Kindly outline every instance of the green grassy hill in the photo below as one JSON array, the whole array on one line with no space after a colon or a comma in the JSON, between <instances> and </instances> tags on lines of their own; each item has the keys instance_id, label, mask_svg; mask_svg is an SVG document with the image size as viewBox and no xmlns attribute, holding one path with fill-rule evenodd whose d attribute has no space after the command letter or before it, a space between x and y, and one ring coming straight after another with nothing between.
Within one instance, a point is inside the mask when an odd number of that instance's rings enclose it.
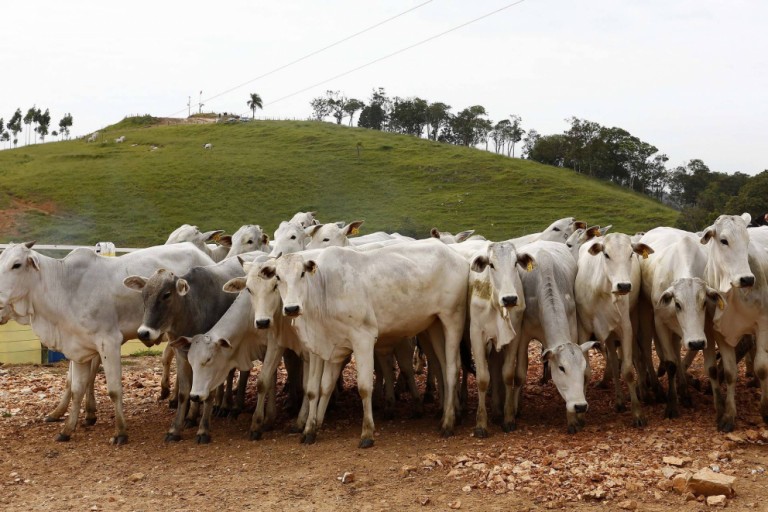
<instances>
[{"instance_id":1,"label":"green grassy hill","mask_svg":"<svg viewBox=\"0 0 768 512\"><path fill-rule=\"evenodd\" d=\"M270 233L296 211L316 210L320 221L365 219L362 233L385 230L425 237L432 226L453 232L471 228L492 239L503 239L542 229L555 219L572 215L591 224L613 224L617 231L633 232L673 223L678 213L642 195L561 169L469 148L446 145L412 137L313 122L265 121L228 124L176 125L142 123L142 119L127 119L101 132L101 142L89 143L79 140L36 145L0 152L0 210L21 202L53 205L53 214L33 209L18 215L15 225L1 232L2 241L36 239L41 243L67 243L90 244L100 240L111 240L119 246L139 246L162 243L173 229L184 223L197 224L202 230L223 229L232 234L241 224L258 223ZM115 145L114 138L124 134L127 142ZM213 143L213 150L203 150L204 143Z\"/></svg>"}]
</instances>

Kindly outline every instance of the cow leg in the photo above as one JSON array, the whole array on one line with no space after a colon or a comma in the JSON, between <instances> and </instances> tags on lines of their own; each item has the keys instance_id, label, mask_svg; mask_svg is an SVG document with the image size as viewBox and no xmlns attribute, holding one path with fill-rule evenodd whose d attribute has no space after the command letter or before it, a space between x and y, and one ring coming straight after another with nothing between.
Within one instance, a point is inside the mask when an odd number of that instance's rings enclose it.
<instances>
[{"instance_id":1,"label":"cow leg","mask_svg":"<svg viewBox=\"0 0 768 512\"><path fill-rule=\"evenodd\" d=\"M482 327L475 325L471 325L470 330L470 339L472 352L475 363L477 393L478 399L476 417L476 425L474 431L474 436L478 438L484 438L488 437L488 422L486 404L486 396L490 383L490 373L486 356L485 347L485 337Z\"/></svg>"},{"instance_id":2,"label":"cow leg","mask_svg":"<svg viewBox=\"0 0 768 512\"><path fill-rule=\"evenodd\" d=\"M758 325L757 335L755 340L754 363L754 374L758 381L761 389L760 412L765 423L768 423L768 325L761 324Z\"/></svg>"},{"instance_id":3,"label":"cow leg","mask_svg":"<svg viewBox=\"0 0 768 512\"><path fill-rule=\"evenodd\" d=\"M621 365L621 377L625 381L629 391L633 418L633 426L638 427L642 427L646 425L647 421L637 394L637 383L634 370L633 357L633 345L634 341L633 336L633 325L628 319L622 324L621 347L622 356ZM674 380L670 381L674 384Z\"/></svg>"},{"instance_id":4,"label":"cow leg","mask_svg":"<svg viewBox=\"0 0 768 512\"><path fill-rule=\"evenodd\" d=\"M209 394L208 398L204 402L202 406L202 413L196 436L196 444L209 444L211 440L210 431L210 426L213 407L213 395Z\"/></svg>"},{"instance_id":5,"label":"cow leg","mask_svg":"<svg viewBox=\"0 0 768 512\"><path fill-rule=\"evenodd\" d=\"M171 363L173 360L174 354L173 347L168 343L163 350L162 359L162 364L161 391L159 400L163 400L169 397L171 393L170 384L170 371Z\"/></svg>"},{"instance_id":6,"label":"cow leg","mask_svg":"<svg viewBox=\"0 0 768 512\"><path fill-rule=\"evenodd\" d=\"M374 444L374 424L372 402L371 394L373 390L373 377L374 355L372 347L367 350L360 346L360 350L354 351L356 359L358 390L362 401L364 418L362 428L361 438L358 448L371 448ZM375 338L370 341L373 344Z\"/></svg>"},{"instance_id":7,"label":"cow leg","mask_svg":"<svg viewBox=\"0 0 768 512\"><path fill-rule=\"evenodd\" d=\"M219 408L217 415L219 417L224 417L228 416L230 411L232 407L233 399L233 385L235 372L234 368L229 371L225 384L223 395L223 399Z\"/></svg>"},{"instance_id":8,"label":"cow leg","mask_svg":"<svg viewBox=\"0 0 768 512\"><path fill-rule=\"evenodd\" d=\"M422 351L427 361L427 370L425 390L423 399L424 403L432 403L436 400L434 394L436 389L435 382L437 382L440 387L443 381L437 377L441 374L435 350L430 342L426 333L420 333L417 335L418 345Z\"/></svg>"},{"instance_id":9,"label":"cow leg","mask_svg":"<svg viewBox=\"0 0 768 512\"><path fill-rule=\"evenodd\" d=\"M95 424L97 420L96 414L97 410L97 404L95 396L95 379L101 364L101 357L94 357L90 363L90 371L88 385L86 389L86 406L85 404L86 416L83 424L86 426L91 426Z\"/></svg>"},{"instance_id":10,"label":"cow leg","mask_svg":"<svg viewBox=\"0 0 768 512\"><path fill-rule=\"evenodd\" d=\"M70 361L68 371L66 377L66 382L64 391L57 406L52 412L45 416L44 421L47 422L56 422L60 421L70 404L72 397L72 393L71 389L73 368L72 370L73 361Z\"/></svg>"},{"instance_id":11,"label":"cow leg","mask_svg":"<svg viewBox=\"0 0 768 512\"><path fill-rule=\"evenodd\" d=\"M212 409L214 415L218 416L218 412L220 409L224 401L224 385L218 385L215 389L214 394L213 392L214 397Z\"/></svg>"},{"instance_id":12,"label":"cow leg","mask_svg":"<svg viewBox=\"0 0 768 512\"><path fill-rule=\"evenodd\" d=\"M65 422L63 428L56 438L56 441L63 442L69 441L73 433L76 428L81 405L83 399L90 375L90 363L78 363L70 360L71 386L71 392L72 398L69 405L70 407L69 416Z\"/></svg>"},{"instance_id":13,"label":"cow leg","mask_svg":"<svg viewBox=\"0 0 768 512\"><path fill-rule=\"evenodd\" d=\"M638 382L641 387L643 398L646 403L651 402L651 392L653 392L656 402L660 403L666 398L654 367L653 358L653 340L657 339L656 334L659 328L658 322L653 313L653 306L645 303L644 299L641 298L639 315L640 319L639 324L637 345L639 352L637 359L638 363ZM659 346L657 341L655 346Z\"/></svg>"},{"instance_id":14,"label":"cow leg","mask_svg":"<svg viewBox=\"0 0 768 512\"><path fill-rule=\"evenodd\" d=\"M382 408L382 399L384 395L384 374L382 357L377 354L374 357L374 382L373 397L374 406L377 410Z\"/></svg>"},{"instance_id":15,"label":"cow leg","mask_svg":"<svg viewBox=\"0 0 768 512\"><path fill-rule=\"evenodd\" d=\"M516 338L512 343L505 347L505 354L502 372L505 388L504 416L502 426L503 431L507 433L514 431L516 428L516 419L520 410L520 403L522 392L522 388L525 383L527 372L528 361L527 352L528 344L519 340L524 338Z\"/></svg>"},{"instance_id":16,"label":"cow leg","mask_svg":"<svg viewBox=\"0 0 768 512\"><path fill-rule=\"evenodd\" d=\"M677 365L677 359L679 359L679 353L676 359L674 352L675 342L673 341L674 333L670 332L657 318L656 323L656 335L657 345L661 350L661 360L660 364L664 367L667 375L668 383L665 412L664 417L670 419L679 417L677 394L677 387L676 383L678 366Z\"/></svg>"},{"instance_id":17,"label":"cow leg","mask_svg":"<svg viewBox=\"0 0 768 512\"><path fill-rule=\"evenodd\" d=\"M200 403L196 402L188 401L188 410L184 422L184 428L191 428L195 427L198 423L200 412ZM191 386L190 389L191 392Z\"/></svg>"},{"instance_id":18,"label":"cow leg","mask_svg":"<svg viewBox=\"0 0 768 512\"><path fill-rule=\"evenodd\" d=\"M334 391L334 383L337 383L342 372L348 363L349 359L340 364L324 361L321 382L320 395L318 400L317 419L317 430L323 425L325 415L328 409L328 405Z\"/></svg>"},{"instance_id":19,"label":"cow leg","mask_svg":"<svg viewBox=\"0 0 768 512\"><path fill-rule=\"evenodd\" d=\"M318 401L319 399L321 382L324 368L324 361L318 356L314 354L309 354L309 375L306 387L306 393L309 406L303 432L300 441L305 444L313 444L316 438Z\"/></svg>"},{"instance_id":20,"label":"cow leg","mask_svg":"<svg viewBox=\"0 0 768 512\"><path fill-rule=\"evenodd\" d=\"M384 399L383 418L386 420L391 420L395 418L395 413L394 364L394 359L392 353L388 353L380 356L374 354L374 368L378 359L381 369L381 374L384 386Z\"/></svg>"},{"instance_id":21,"label":"cow leg","mask_svg":"<svg viewBox=\"0 0 768 512\"><path fill-rule=\"evenodd\" d=\"M397 344L394 351L400 372L400 375L404 375L406 380L407 385L412 398L413 407L412 418L420 418L423 414L423 401L418 389L415 379L415 370L412 362L412 358L414 351L412 343L410 339L405 339Z\"/></svg>"},{"instance_id":22,"label":"cow leg","mask_svg":"<svg viewBox=\"0 0 768 512\"><path fill-rule=\"evenodd\" d=\"M187 359L187 354L185 350L181 349L174 349L176 354L178 389L178 405L174 420L170 428L165 437L165 441L180 441L189 401L189 396L192 383L192 370Z\"/></svg>"},{"instance_id":23,"label":"cow leg","mask_svg":"<svg viewBox=\"0 0 768 512\"><path fill-rule=\"evenodd\" d=\"M238 382L235 401L232 409L230 412L230 418L236 419L245 408L245 403L247 386L250 374L249 370L242 371L239 371ZM278 359L278 366L280 361Z\"/></svg>"},{"instance_id":24,"label":"cow leg","mask_svg":"<svg viewBox=\"0 0 768 512\"><path fill-rule=\"evenodd\" d=\"M287 374L287 379L283 389L287 394L288 398L286 408L292 416L298 413L304 400L304 391L303 382L304 382L303 369L304 363L299 355L290 350L284 352L283 357L284 364Z\"/></svg>"},{"instance_id":25,"label":"cow leg","mask_svg":"<svg viewBox=\"0 0 768 512\"><path fill-rule=\"evenodd\" d=\"M453 317L440 318L442 326L442 333L439 329L435 329L445 342L441 345L445 347L445 363L443 372L445 395L443 402L444 410L444 415L441 430L441 436L446 437L452 436L456 422L456 414L458 399L456 387L458 382L460 359L459 353L463 330L464 312Z\"/></svg>"},{"instance_id":26,"label":"cow leg","mask_svg":"<svg viewBox=\"0 0 768 512\"><path fill-rule=\"evenodd\" d=\"M301 374L302 380L302 389L303 389L301 406L298 413L296 423L290 430L294 433L300 433L304 430L309 414L309 400L308 396L311 365L309 357L308 355L306 358L302 358L302 370Z\"/></svg>"},{"instance_id":27,"label":"cow leg","mask_svg":"<svg viewBox=\"0 0 768 512\"><path fill-rule=\"evenodd\" d=\"M676 381L680 404L690 409L693 405L692 398L690 394L688 381L681 355L681 340L679 336L674 336L673 341L673 354L677 370Z\"/></svg>"},{"instance_id":28,"label":"cow leg","mask_svg":"<svg viewBox=\"0 0 768 512\"><path fill-rule=\"evenodd\" d=\"M718 430L725 432L733 432L736 412L735 393L735 386L738 373L735 349L727 343L720 343L719 348L724 371L724 378L726 386L725 408L722 416L718 422Z\"/></svg>"},{"instance_id":29,"label":"cow leg","mask_svg":"<svg viewBox=\"0 0 768 512\"><path fill-rule=\"evenodd\" d=\"M506 348L503 352L492 351L488 360L490 375L490 386L489 390L491 395L491 421L497 423L503 423L503 413L505 398L505 394L503 374L503 368Z\"/></svg>"},{"instance_id":30,"label":"cow leg","mask_svg":"<svg viewBox=\"0 0 768 512\"><path fill-rule=\"evenodd\" d=\"M126 423L123 410L122 393L122 371L120 356L120 343L122 340L122 335L118 334L117 339L107 339L102 342L103 350L101 357L107 385L108 394L113 403L115 410L115 422L116 424L115 435L111 440L111 444L120 445L127 443ZM90 378L90 365L87 372Z\"/></svg>"},{"instance_id":31,"label":"cow leg","mask_svg":"<svg viewBox=\"0 0 768 512\"><path fill-rule=\"evenodd\" d=\"M257 440L261 439L265 425L265 405L269 394L274 386L276 372L283 355L284 349L278 345L276 341L270 340L267 346L267 350L257 380L257 405L253 415L250 430L250 436L251 440Z\"/></svg>"},{"instance_id":32,"label":"cow leg","mask_svg":"<svg viewBox=\"0 0 768 512\"><path fill-rule=\"evenodd\" d=\"M606 364L605 371L613 376L619 376L620 374L619 366L620 362L618 357L615 338L609 337L604 344L604 349L606 352ZM623 412L627 409L624 403L624 397L621 383L619 378L613 378L615 397L615 408L617 412Z\"/></svg>"}]
</instances>

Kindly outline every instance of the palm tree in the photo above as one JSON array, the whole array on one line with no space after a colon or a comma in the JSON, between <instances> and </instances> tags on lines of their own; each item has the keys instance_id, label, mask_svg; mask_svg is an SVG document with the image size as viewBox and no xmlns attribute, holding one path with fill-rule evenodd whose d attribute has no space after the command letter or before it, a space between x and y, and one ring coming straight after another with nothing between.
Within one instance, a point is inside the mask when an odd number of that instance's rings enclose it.
<instances>
[{"instance_id":1,"label":"palm tree","mask_svg":"<svg viewBox=\"0 0 768 512\"><path fill-rule=\"evenodd\" d=\"M263 103L261 98L259 94L255 93L251 93L250 98L247 103L248 107L252 110L252 116L255 120L255 113L256 109L263 109Z\"/></svg>"}]
</instances>

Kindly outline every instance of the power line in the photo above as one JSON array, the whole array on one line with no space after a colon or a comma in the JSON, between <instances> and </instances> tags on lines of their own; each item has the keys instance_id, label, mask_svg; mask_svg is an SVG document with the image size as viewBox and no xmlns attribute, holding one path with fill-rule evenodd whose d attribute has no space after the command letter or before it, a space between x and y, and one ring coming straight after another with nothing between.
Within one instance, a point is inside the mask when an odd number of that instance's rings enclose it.
<instances>
[{"instance_id":1,"label":"power line","mask_svg":"<svg viewBox=\"0 0 768 512\"><path fill-rule=\"evenodd\" d=\"M318 50L312 52L261 75L226 90L213 96L206 98L205 103L234 91L249 84L300 62L327 50L385 24L428 4L434 0L428 0L424 2L393 16L337 41ZM168 116L171 117L180 113L183 113L183 109Z\"/></svg>"},{"instance_id":2,"label":"power line","mask_svg":"<svg viewBox=\"0 0 768 512\"><path fill-rule=\"evenodd\" d=\"M270 105L287 99L334 80L352 73L369 66L387 59L436 39L481 20L485 19L502 11L523 3L526 0L518 0L479 17L456 26L418 42L376 59L327 79L321 81L265 104Z\"/></svg>"}]
</instances>

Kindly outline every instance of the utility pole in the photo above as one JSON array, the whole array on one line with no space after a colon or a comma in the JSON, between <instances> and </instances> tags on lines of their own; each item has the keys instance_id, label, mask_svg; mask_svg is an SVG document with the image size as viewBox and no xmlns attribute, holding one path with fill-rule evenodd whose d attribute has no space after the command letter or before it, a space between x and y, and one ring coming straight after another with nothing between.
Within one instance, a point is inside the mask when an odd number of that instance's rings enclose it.
<instances>
[{"instance_id":1,"label":"utility pole","mask_svg":"<svg viewBox=\"0 0 768 512\"><path fill-rule=\"evenodd\" d=\"M188 105L187 103L188 109L188 117L191 116L191 96L188 96Z\"/></svg>"},{"instance_id":2,"label":"utility pole","mask_svg":"<svg viewBox=\"0 0 768 512\"><path fill-rule=\"evenodd\" d=\"M203 112L202 111L202 107L204 104L202 102L202 90L200 91L199 104L199 113Z\"/></svg>"}]
</instances>

